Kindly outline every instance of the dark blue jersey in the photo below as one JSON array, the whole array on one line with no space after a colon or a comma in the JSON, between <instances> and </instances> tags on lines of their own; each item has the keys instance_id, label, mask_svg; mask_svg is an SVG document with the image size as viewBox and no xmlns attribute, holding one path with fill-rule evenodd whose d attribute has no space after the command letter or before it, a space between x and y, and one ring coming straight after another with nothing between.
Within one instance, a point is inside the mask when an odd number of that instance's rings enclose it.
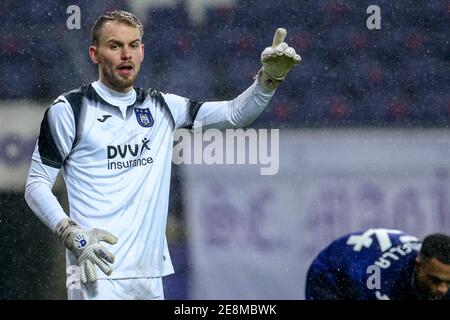
<instances>
[{"instance_id":1,"label":"dark blue jersey","mask_svg":"<svg viewBox=\"0 0 450 320\"><path fill-rule=\"evenodd\" d=\"M420 249L421 243L417 238L397 230L379 229L369 229L365 231L348 234L334 241L317 256L308 270L306 285L306 299L312 300L335 299L356 299L360 300L381 299L387 300L412 299L418 298L413 289L413 275L415 259Z\"/></svg>"}]
</instances>

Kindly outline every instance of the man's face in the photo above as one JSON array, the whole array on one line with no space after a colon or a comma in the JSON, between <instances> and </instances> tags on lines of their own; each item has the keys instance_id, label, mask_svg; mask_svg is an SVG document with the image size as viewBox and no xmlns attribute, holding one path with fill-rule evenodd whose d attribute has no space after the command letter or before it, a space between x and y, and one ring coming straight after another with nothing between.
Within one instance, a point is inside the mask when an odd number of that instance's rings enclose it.
<instances>
[{"instance_id":1,"label":"man's face","mask_svg":"<svg viewBox=\"0 0 450 320\"><path fill-rule=\"evenodd\" d=\"M141 42L141 36L139 28L115 21L111 21L104 24L101 29L98 46L91 46L89 49L90 56L93 62L99 64L99 72L100 80L111 89L121 92L127 92L131 89L139 71L144 55L144 46Z\"/></svg>"},{"instance_id":2,"label":"man's face","mask_svg":"<svg viewBox=\"0 0 450 320\"><path fill-rule=\"evenodd\" d=\"M445 264L434 258L429 259L425 259L419 256L416 258L415 271L415 287L421 297L428 299L440 299L448 292L450 285L450 265Z\"/></svg>"}]
</instances>

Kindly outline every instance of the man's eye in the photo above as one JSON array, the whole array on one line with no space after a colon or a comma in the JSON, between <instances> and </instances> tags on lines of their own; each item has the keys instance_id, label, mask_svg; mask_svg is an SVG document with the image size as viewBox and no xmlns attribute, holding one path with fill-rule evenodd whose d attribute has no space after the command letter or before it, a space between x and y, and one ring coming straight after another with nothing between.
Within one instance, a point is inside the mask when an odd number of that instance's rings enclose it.
<instances>
[{"instance_id":1,"label":"man's eye","mask_svg":"<svg viewBox=\"0 0 450 320\"><path fill-rule=\"evenodd\" d=\"M112 49L116 49L119 47L116 45L111 45L110 48Z\"/></svg>"},{"instance_id":2,"label":"man's eye","mask_svg":"<svg viewBox=\"0 0 450 320\"><path fill-rule=\"evenodd\" d=\"M140 46L138 44L134 44L130 47L134 48L138 48Z\"/></svg>"},{"instance_id":3,"label":"man's eye","mask_svg":"<svg viewBox=\"0 0 450 320\"><path fill-rule=\"evenodd\" d=\"M439 285L442 281L439 279L431 279L431 282L436 285Z\"/></svg>"}]
</instances>

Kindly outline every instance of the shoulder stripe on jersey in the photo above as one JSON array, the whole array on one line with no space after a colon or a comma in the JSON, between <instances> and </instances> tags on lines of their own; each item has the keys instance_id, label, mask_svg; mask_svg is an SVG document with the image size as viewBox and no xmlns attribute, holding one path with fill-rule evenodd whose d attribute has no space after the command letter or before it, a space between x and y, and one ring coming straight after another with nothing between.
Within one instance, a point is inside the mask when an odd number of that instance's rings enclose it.
<instances>
[{"instance_id":1,"label":"shoulder stripe on jersey","mask_svg":"<svg viewBox=\"0 0 450 320\"><path fill-rule=\"evenodd\" d=\"M93 99L93 97L90 97L89 90L90 85L86 85L78 89L73 90L63 95L65 96L71 107L73 112L75 125L76 135L72 147L73 149L77 145L80 139L81 131L80 121L83 105L83 97Z\"/></svg>"},{"instance_id":2,"label":"shoulder stripe on jersey","mask_svg":"<svg viewBox=\"0 0 450 320\"><path fill-rule=\"evenodd\" d=\"M144 103L146 96L149 95L153 97L156 95L156 90L149 89L145 90L141 89L143 88L135 87L136 94L136 98L135 105Z\"/></svg>"},{"instance_id":3,"label":"shoulder stripe on jersey","mask_svg":"<svg viewBox=\"0 0 450 320\"><path fill-rule=\"evenodd\" d=\"M46 110L43 120L42 119L38 143L39 152L43 164L56 168L61 168L64 161L65 160L58 150L57 146L50 127L48 113L51 107ZM69 103L73 111L76 133L75 140L72 146L72 148L78 143L80 134L79 124L82 110L82 100L84 95L85 97L89 86L83 86L82 88L76 89L64 94L63 95ZM52 105L62 102L66 103L63 99L57 99Z\"/></svg>"},{"instance_id":4,"label":"shoulder stripe on jersey","mask_svg":"<svg viewBox=\"0 0 450 320\"><path fill-rule=\"evenodd\" d=\"M176 123L172 113L165 100L161 92L158 92L154 91L155 97L158 103L163 107L164 107L167 112L170 116L170 118L172 121L173 126L173 130L175 130L176 126Z\"/></svg>"},{"instance_id":5,"label":"shoulder stripe on jersey","mask_svg":"<svg viewBox=\"0 0 450 320\"><path fill-rule=\"evenodd\" d=\"M45 112L41 125L40 132L38 140L38 148L41 159L43 164L59 169L61 168L63 160L62 157L57 148L53 135L52 135L49 123L48 114L49 108Z\"/></svg>"},{"instance_id":6,"label":"shoulder stripe on jersey","mask_svg":"<svg viewBox=\"0 0 450 320\"><path fill-rule=\"evenodd\" d=\"M182 126L185 128L192 129L194 122L199 110L203 103L195 100L189 100L187 108L188 108L188 121L187 121L185 126Z\"/></svg>"}]
</instances>

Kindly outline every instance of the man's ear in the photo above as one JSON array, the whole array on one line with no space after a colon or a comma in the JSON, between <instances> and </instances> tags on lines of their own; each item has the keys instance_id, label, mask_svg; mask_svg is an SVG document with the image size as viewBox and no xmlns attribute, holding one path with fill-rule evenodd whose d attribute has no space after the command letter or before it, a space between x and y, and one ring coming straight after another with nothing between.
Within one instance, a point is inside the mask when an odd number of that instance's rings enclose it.
<instances>
[{"instance_id":1,"label":"man's ear","mask_svg":"<svg viewBox=\"0 0 450 320\"><path fill-rule=\"evenodd\" d=\"M144 47L144 44L141 44L142 58L143 61L145 53Z\"/></svg>"},{"instance_id":2,"label":"man's ear","mask_svg":"<svg viewBox=\"0 0 450 320\"><path fill-rule=\"evenodd\" d=\"M91 60L94 64L98 64L100 62L98 61L97 48L94 46L90 46L89 49L89 55Z\"/></svg>"}]
</instances>

